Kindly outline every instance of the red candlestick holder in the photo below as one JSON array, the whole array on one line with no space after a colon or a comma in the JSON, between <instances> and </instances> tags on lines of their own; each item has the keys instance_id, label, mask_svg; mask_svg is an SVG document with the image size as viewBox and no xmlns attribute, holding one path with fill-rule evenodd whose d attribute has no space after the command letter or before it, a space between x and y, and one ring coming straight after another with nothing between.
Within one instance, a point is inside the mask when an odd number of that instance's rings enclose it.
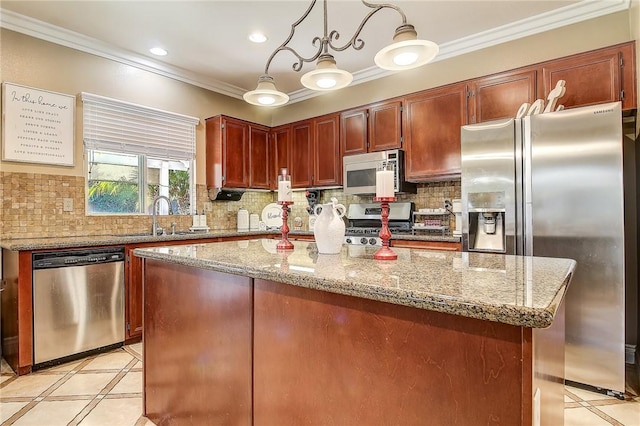
<instances>
[{"instance_id":1,"label":"red candlestick holder","mask_svg":"<svg viewBox=\"0 0 640 426\"><path fill-rule=\"evenodd\" d=\"M382 247L374 253L373 258L379 260L393 260L397 259L397 254L389 248L389 241L391 237L391 233L388 226L389 216L389 202L393 202L396 201L396 197L374 197L372 201L381 203L381 216L382 226L379 235L382 241Z\"/></svg>"},{"instance_id":2,"label":"red candlestick holder","mask_svg":"<svg viewBox=\"0 0 640 426\"><path fill-rule=\"evenodd\" d=\"M293 244L288 240L289 227L288 226L288 217L289 205L294 203L290 201L278 201L277 204L281 205L283 210L282 217L283 223L281 227L281 240L277 243L276 248L278 250L290 250L294 248Z\"/></svg>"}]
</instances>

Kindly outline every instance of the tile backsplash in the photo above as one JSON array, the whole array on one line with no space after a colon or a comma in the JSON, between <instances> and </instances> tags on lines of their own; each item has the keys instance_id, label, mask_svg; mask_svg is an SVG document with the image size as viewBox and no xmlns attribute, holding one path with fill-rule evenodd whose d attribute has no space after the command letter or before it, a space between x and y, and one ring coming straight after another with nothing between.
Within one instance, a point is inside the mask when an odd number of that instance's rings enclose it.
<instances>
[{"instance_id":1,"label":"tile backsplash","mask_svg":"<svg viewBox=\"0 0 640 426\"><path fill-rule=\"evenodd\" d=\"M0 214L0 237L6 238L55 237L90 235L102 235L151 232L152 217L148 215L85 215L85 177L29 173L0 172L0 199L2 203ZM213 230L236 230L237 209L244 207L251 213L261 214L263 208L277 199L275 192L247 191L239 202L209 202L205 185L196 185L196 205L198 212L205 210L208 226ZM419 185L417 194L407 194L399 196L399 201L413 201L416 208L442 208L445 199L460 198L460 181L425 183ZM302 218L303 230L308 230L307 202L304 191L295 191L291 208L289 225L292 230L294 217ZM371 202L371 197L347 196L340 190L322 190L319 203L328 203L333 196L346 206L351 203ZM187 230L192 224L191 216L158 216L158 225L169 230L174 221L178 230ZM71 199L73 205L71 211L64 211L64 199ZM450 226L454 226L453 215Z\"/></svg>"}]
</instances>

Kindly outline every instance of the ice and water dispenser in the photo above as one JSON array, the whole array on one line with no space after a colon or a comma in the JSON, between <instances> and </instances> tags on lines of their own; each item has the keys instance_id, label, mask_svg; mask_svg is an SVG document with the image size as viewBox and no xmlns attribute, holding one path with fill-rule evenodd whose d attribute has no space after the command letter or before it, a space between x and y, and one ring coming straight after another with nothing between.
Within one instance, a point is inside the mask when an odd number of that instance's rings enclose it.
<instances>
[{"instance_id":1,"label":"ice and water dispenser","mask_svg":"<svg viewBox=\"0 0 640 426\"><path fill-rule=\"evenodd\" d=\"M468 229L468 251L473 251L505 253L506 242L505 231L505 192L479 192L477 193L468 193L466 198L467 206L466 210L468 215L467 219Z\"/></svg>"}]
</instances>

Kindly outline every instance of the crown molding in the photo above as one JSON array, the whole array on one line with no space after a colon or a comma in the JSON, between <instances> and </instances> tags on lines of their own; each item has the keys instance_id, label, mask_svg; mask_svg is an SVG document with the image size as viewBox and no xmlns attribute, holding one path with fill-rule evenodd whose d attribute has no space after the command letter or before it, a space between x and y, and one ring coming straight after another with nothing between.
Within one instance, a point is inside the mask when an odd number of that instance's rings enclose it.
<instances>
[{"instance_id":1,"label":"crown molding","mask_svg":"<svg viewBox=\"0 0 640 426\"><path fill-rule=\"evenodd\" d=\"M203 75L155 61L126 50L117 48L92 38L0 8L0 27L32 36L47 41L135 67L241 100L246 90ZM515 22L440 45L440 51L433 62L450 58L543 32L613 13L629 9L632 0L616 0L598 1L584 0L584 1ZM373 67L355 72L352 85L360 84L396 73ZM324 94L304 88L290 93L290 103L298 102Z\"/></svg>"}]
</instances>

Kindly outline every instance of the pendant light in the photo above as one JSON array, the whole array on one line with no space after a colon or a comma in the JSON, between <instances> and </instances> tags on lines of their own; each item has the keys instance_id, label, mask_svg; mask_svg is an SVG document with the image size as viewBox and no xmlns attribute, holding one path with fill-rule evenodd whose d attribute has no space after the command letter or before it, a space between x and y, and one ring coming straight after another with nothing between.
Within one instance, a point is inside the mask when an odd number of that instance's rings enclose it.
<instances>
[{"instance_id":1,"label":"pendant light","mask_svg":"<svg viewBox=\"0 0 640 426\"><path fill-rule=\"evenodd\" d=\"M389 70L400 70L414 68L425 64L433 59L438 53L438 47L434 42L417 39L417 33L414 27L407 23L406 16L398 6L391 4L376 4L361 0L363 5L371 9L358 26L356 31L348 42L342 46L336 46L332 44L341 37L336 30L328 32L327 5L328 0L323 0L324 10L323 35L314 37L312 43L317 49L316 53L310 57L304 57L288 45L293 37L297 26L307 18L318 0L312 0L304 15L291 25L291 31L285 41L277 48L273 52L267 60L264 73L259 79L257 88L244 94L243 98L246 102L260 106L278 106L287 103L289 99L288 95L277 90L273 79L268 73L271 62L278 53L285 50L293 54L297 59L293 66L293 71L300 72L304 63L317 61L315 69L304 74L301 78L301 83L307 88L318 91L326 91L337 90L347 86L352 82L353 78L352 74L337 67L335 57L330 54L329 50L340 52L351 47L355 50L361 50L364 46L364 41L359 37L362 30L371 17L382 9L393 9L402 17L402 25L396 29L392 44L379 51L374 58L375 63L381 68Z\"/></svg>"},{"instance_id":2,"label":"pendant light","mask_svg":"<svg viewBox=\"0 0 640 426\"><path fill-rule=\"evenodd\" d=\"M397 28L391 45L385 47L378 52L374 57L374 61L378 67L388 70L403 70L415 68L423 65L434 59L439 50L438 45L430 41L417 39L417 33L412 25L407 24Z\"/></svg>"},{"instance_id":3,"label":"pendant light","mask_svg":"<svg viewBox=\"0 0 640 426\"><path fill-rule=\"evenodd\" d=\"M352 74L347 71L337 68L335 60L331 54L322 54L319 58L315 69L304 74L301 78L301 83L306 87L312 90L325 91L337 90L346 87L352 82L353 78Z\"/></svg>"},{"instance_id":4,"label":"pendant light","mask_svg":"<svg viewBox=\"0 0 640 426\"><path fill-rule=\"evenodd\" d=\"M245 101L251 104L259 106L279 106L287 103L289 99L288 95L277 90L275 86L274 79L270 76L265 74L259 78L257 87L255 90L247 92L243 95Z\"/></svg>"}]
</instances>

